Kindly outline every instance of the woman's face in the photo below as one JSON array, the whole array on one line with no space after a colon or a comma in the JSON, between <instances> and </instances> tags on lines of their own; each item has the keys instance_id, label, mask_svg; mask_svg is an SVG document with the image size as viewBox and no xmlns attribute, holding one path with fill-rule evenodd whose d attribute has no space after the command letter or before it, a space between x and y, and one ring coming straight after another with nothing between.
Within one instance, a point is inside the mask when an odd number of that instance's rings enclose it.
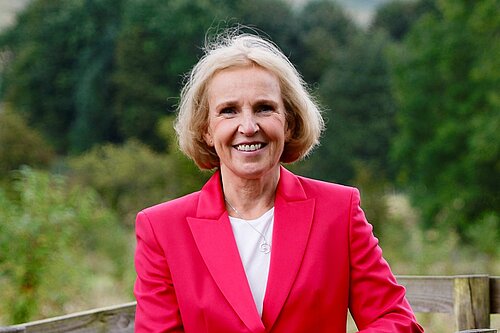
<instances>
[{"instance_id":1,"label":"woman's face","mask_svg":"<svg viewBox=\"0 0 500 333\"><path fill-rule=\"evenodd\" d=\"M285 118L285 110L280 87L277 77L268 71L256 65L254 66L231 68L220 71L212 78L208 86L207 92L209 108L208 129L204 136L208 145L213 146L220 159L221 171L228 176L234 176L246 179L258 179L270 172L279 170L279 162L288 133Z\"/></svg>"}]
</instances>

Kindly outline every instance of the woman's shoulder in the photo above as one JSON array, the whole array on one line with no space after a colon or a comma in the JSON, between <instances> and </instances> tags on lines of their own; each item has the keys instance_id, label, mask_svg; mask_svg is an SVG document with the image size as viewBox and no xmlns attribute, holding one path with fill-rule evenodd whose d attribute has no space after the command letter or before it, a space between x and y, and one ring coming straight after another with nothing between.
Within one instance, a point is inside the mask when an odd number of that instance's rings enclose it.
<instances>
[{"instance_id":1,"label":"woman's shoulder","mask_svg":"<svg viewBox=\"0 0 500 333\"><path fill-rule=\"evenodd\" d=\"M331 195L351 196L358 193L358 191L355 187L327 181L310 178L302 176L297 176L306 193L323 193Z\"/></svg>"},{"instance_id":2,"label":"woman's shoulder","mask_svg":"<svg viewBox=\"0 0 500 333\"><path fill-rule=\"evenodd\" d=\"M317 205L321 205L327 207L344 207L348 209L354 205L357 205L361 202L359 190L355 187L306 177L298 176L298 179L302 187L307 198L316 199Z\"/></svg>"}]
</instances>

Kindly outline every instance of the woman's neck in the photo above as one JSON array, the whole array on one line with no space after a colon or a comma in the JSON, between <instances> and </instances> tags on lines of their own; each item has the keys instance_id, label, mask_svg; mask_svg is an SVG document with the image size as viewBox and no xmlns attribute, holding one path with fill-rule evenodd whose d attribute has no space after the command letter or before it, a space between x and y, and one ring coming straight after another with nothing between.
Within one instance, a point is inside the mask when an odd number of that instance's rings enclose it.
<instances>
[{"instance_id":1,"label":"woman's neck","mask_svg":"<svg viewBox=\"0 0 500 333\"><path fill-rule=\"evenodd\" d=\"M226 203L226 208L230 216L248 219L254 219L261 216L274 206L274 202L276 190L279 181L280 173L279 166L275 169L261 177L256 179L247 179L239 177L226 170L221 167L221 176L223 187L223 192L225 199L229 204Z\"/></svg>"}]
</instances>

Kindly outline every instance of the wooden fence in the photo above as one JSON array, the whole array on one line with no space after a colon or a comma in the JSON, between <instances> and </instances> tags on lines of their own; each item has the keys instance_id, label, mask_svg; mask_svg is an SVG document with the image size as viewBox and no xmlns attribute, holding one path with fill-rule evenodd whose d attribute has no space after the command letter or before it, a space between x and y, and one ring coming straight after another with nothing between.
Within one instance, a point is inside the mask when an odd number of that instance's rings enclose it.
<instances>
[{"instance_id":1,"label":"wooden fence","mask_svg":"<svg viewBox=\"0 0 500 333\"><path fill-rule=\"evenodd\" d=\"M398 281L407 288L407 297L411 304L414 311L424 313L445 313L453 315L454 323L450 325L450 332L462 331L460 333L496 333L497 329L490 329L490 314L500 314L500 277L490 277L486 275L468 275L466 276L445 276L441 277L423 276L397 276ZM135 308L135 302L110 307L98 309L32 322L24 324L0 328L0 333L12 332L27 333L134 333L133 327Z\"/></svg>"},{"instance_id":2,"label":"wooden fence","mask_svg":"<svg viewBox=\"0 0 500 333\"><path fill-rule=\"evenodd\" d=\"M500 314L500 277L490 277L486 275L469 275L467 276L439 277L421 276L398 276L398 282L405 286L407 291L407 297L415 312L428 313L443 313L452 314L454 319L454 328L456 331L460 330L486 328L490 328L490 314Z\"/></svg>"}]
</instances>

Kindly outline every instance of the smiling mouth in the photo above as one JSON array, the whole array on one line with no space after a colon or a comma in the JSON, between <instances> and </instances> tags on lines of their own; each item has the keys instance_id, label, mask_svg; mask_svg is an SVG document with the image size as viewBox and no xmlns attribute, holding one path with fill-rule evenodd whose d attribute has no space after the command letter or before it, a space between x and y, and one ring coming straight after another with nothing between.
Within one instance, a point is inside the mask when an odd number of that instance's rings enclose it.
<instances>
[{"instance_id":1,"label":"smiling mouth","mask_svg":"<svg viewBox=\"0 0 500 333\"><path fill-rule=\"evenodd\" d=\"M239 151L250 152L258 150L262 148L263 146L262 142L257 144L244 144L236 145L235 148Z\"/></svg>"}]
</instances>

